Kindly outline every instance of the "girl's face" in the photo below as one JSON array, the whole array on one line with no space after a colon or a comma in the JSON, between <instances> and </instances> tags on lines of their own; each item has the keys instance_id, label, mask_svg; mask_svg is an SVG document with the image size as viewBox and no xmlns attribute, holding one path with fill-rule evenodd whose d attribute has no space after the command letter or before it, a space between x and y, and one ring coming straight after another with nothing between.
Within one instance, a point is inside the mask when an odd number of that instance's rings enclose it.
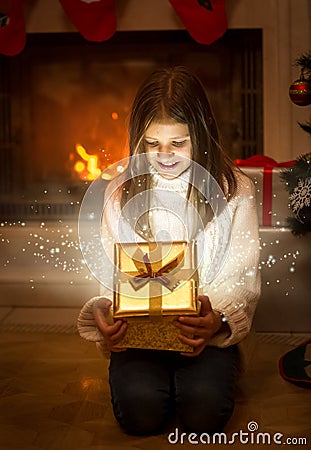
<instances>
[{"instance_id":1,"label":"girl's face","mask_svg":"<svg viewBox=\"0 0 311 450\"><path fill-rule=\"evenodd\" d=\"M158 122L152 122L147 129L144 138L146 152L148 155L148 159L151 164L163 178L172 179L177 177L190 167L191 159L192 149L188 126L184 124L171 120L172 121Z\"/></svg>"}]
</instances>

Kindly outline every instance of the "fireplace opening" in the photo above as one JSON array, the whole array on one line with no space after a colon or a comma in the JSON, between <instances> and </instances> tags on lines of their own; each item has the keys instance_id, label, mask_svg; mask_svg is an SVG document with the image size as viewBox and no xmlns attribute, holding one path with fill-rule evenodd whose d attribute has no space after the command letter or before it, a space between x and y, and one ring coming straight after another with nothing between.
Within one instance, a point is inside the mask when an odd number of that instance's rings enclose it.
<instances>
[{"instance_id":1,"label":"fireplace opening","mask_svg":"<svg viewBox=\"0 0 311 450\"><path fill-rule=\"evenodd\" d=\"M196 44L185 30L165 31L118 32L108 41L100 44L87 42L77 33L29 34L25 51L13 58L0 56L0 159L0 221L41 219L72 218L76 217L83 194L93 179L109 165L127 156L127 123L132 100L141 81L155 68L170 65L186 65L196 72L206 87L216 116L225 150L233 158L243 158L262 153L263 147L262 68L262 30L239 29L227 31L221 39L209 46Z\"/></svg>"}]
</instances>

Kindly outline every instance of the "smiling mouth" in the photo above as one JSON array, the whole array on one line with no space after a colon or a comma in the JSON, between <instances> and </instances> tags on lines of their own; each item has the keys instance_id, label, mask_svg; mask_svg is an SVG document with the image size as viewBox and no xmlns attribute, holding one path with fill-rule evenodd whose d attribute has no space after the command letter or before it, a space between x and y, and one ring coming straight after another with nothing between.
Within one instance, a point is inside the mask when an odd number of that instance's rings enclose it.
<instances>
[{"instance_id":1,"label":"smiling mouth","mask_svg":"<svg viewBox=\"0 0 311 450\"><path fill-rule=\"evenodd\" d=\"M172 170L180 163L178 162L167 162L165 163L158 161L158 165L159 165L161 169L166 170Z\"/></svg>"}]
</instances>

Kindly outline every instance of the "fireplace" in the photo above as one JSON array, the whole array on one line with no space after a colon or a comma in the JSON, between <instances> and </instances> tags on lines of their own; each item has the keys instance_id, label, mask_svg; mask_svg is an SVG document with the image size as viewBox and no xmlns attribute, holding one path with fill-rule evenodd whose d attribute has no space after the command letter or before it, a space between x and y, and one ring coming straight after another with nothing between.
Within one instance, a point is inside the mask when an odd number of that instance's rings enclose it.
<instances>
[{"instance_id":1,"label":"fireplace","mask_svg":"<svg viewBox=\"0 0 311 450\"><path fill-rule=\"evenodd\" d=\"M170 31L119 32L110 40L101 44L89 43L76 33L29 34L25 51L13 58L0 57L1 158L0 169L0 221L40 219L76 218L83 195L90 183L103 169L127 155L127 140L126 129L131 103L139 84L153 69L161 66L181 64L191 67L200 77L207 89L220 129L225 150L234 158L243 158L262 153L263 146L262 103L262 41L261 30L228 30L222 39L209 46L196 44L184 30Z\"/></svg>"}]
</instances>

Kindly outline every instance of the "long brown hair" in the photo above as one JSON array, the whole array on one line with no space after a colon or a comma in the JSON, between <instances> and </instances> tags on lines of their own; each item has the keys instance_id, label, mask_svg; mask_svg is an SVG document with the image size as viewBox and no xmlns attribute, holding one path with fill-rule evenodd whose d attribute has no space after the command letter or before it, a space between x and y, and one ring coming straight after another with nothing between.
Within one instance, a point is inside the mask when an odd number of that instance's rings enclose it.
<instances>
[{"instance_id":1,"label":"long brown hair","mask_svg":"<svg viewBox=\"0 0 311 450\"><path fill-rule=\"evenodd\" d=\"M144 137L146 130L153 121L173 120L188 126L192 147L192 160L208 171L215 179L229 201L236 192L237 184L233 168L233 163L220 146L218 128L205 90L199 79L185 67L178 66L176 67L159 69L152 73L140 87L133 102L129 125L129 141L130 155L142 154L146 152ZM142 178L134 176L124 184L121 196L121 208L134 196L144 190L148 190L150 186L150 177L146 176ZM193 170L189 182L187 198L197 207L205 225L212 217L210 209L202 199L200 192L193 185L194 174ZM144 229L148 228L148 218L143 217L138 220L137 231L141 234L140 230L144 224ZM128 170L134 169L129 166Z\"/></svg>"}]
</instances>

